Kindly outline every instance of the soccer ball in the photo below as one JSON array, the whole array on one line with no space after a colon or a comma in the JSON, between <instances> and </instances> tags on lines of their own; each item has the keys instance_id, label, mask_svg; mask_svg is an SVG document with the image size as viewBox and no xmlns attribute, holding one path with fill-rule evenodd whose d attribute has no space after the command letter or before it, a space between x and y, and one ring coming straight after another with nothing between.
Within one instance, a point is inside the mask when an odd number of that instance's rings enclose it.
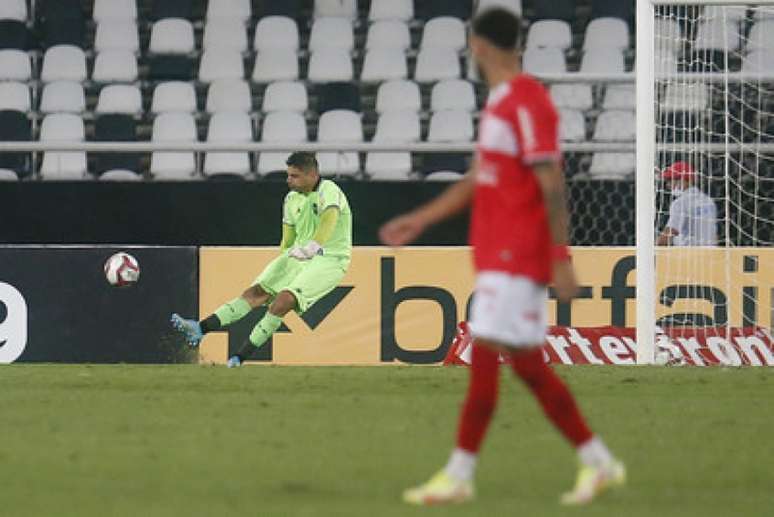
<instances>
[{"instance_id":1,"label":"soccer ball","mask_svg":"<svg viewBox=\"0 0 774 517\"><path fill-rule=\"evenodd\" d=\"M110 285L118 287L123 287L130 286L138 281L140 274L139 262L132 256L124 252L118 252L108 258L104 265L104 272L107 280Z\"/></svg>"}]
</instances>

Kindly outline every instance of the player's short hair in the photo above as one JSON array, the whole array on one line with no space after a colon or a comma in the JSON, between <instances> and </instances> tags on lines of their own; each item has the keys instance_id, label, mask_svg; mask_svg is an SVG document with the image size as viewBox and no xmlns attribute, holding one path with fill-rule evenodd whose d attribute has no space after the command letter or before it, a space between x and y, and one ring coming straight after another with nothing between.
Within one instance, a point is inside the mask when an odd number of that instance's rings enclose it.
<instances>
[{"instance_id":1,"label":"player's short hair","mask_svg":"<svg viewBox=\"0 0 774 517\"><path fill-rule=\"evenodd\" d=\"M495 7L487 9L476 15L472 22L472 28L473 34L486 40L500 49L508 51L512 51L516 50L520 47L521 29L521 18L510 11L499 7Z\"/></svg>"},{"instance_id":2,"label":"player's short hair","mask_svg":"<svg viewBox=\"0 0 774 517\"><path fill-rule=\"evenodd\" d=\"M304 172L319 171L319 166L315 156L313 153L300 151L292 153L286 160L286 165L294 167L304 171Z\"/></svg>"}]
</instances>

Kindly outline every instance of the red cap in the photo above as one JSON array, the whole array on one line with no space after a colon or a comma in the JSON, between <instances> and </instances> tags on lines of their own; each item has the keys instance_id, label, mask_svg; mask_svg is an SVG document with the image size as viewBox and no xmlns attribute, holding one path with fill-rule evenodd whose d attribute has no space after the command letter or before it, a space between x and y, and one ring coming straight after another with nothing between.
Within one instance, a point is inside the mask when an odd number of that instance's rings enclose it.
<instances>
[{"instance_id":1,"label":"red cap","mask_svg":"<svg viewBox=\"0 0 774 517\"><path fill-rule=\"evenodd\" d=\"M663 171L662 176L663 180L678 180L682 179L687 180L693 180L696 173L691 165L682 161L677 161Z\"/></svg>"}]
</instances>

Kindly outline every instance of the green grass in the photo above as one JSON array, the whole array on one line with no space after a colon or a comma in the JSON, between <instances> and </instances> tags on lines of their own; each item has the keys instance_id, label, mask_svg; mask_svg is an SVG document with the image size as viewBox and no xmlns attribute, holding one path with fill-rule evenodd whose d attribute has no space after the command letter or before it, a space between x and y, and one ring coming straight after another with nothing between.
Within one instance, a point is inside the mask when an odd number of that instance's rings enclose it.
<instances>
[{"instance_id":1,"label":"green grass","mask_svg":"<svg viewBox=\"0 0 774 517\"><path fill-rule=\"evenodd\" d=\"M774 502L774 410L774 369L574 367L558 368L577 395L593 426L629 466L629 485L587 508L564 509L557 505L557 495L571 485L575 472L574 454L547 422L521 386L503 375L501 404L480 460L477 502L457 508L410 508L399 502L400 490L429 476L444 463L453 441L457 413L467 380L464 368L409 367L339 368L246 367L239 370L198 366L103 366L14 365L0 368L0 516L404 516L501 515L524 516L562 515L597 516L770 516Z\"/></svg>"}]
</instances>

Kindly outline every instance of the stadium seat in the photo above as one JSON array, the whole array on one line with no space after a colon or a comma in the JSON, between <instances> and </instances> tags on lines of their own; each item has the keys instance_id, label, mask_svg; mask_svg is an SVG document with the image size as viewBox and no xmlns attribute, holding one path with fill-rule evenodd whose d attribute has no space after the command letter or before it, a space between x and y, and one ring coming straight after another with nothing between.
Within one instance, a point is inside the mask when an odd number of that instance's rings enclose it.
<instances>
[{"instance_id":1,"label":"stadium seat","mask_svg":"<svg viewBox=\"0 0 774 517\"><path fill-rule=\"evenodd\" d=\"M348 51L340 49L331 49L325 48L312 53L309 64L308 80L312 82L319 82L350 81L353 77L353 65L352 60Z\"/></svg>"},{"instance_id":2,"label":"stadium seat","mask_svg":"<svg viewBox=\"0 0 774 517\"><path fill-rule=\"evenodd\" d=\"M29 31L25 23L17 20L8 20L0 19L0 49L9 49L28 50L30 45Z\"/></svg>"},{"instance_id":3,"label":"stadium seat","mask_svg":"<svg viewBox=\"0 0 774 517\"><path fill-rule=\"evenodd\" d=\"M298 58L294 49L270 49L258 53L255 62L253 71L251 77L253 82L260 83L268 83L278 81L290 81L298 79L299 75L299 67Z\"/></svg>"},{"instance_id":4,"label":"stadium seat","mask_svg":"<svg viewBox=\"0 0 774 517\"><path fill-rule=\"evenodd\" d=\"M14 20L24 22L28 19L26 0L5 0L0 3L0 19L9 20Z\"/></svg>"},{"instance_id":5,"label":"stadium seat","mask_svg":"<svg viewBox=\"0 0 774 517\"><path fill-rule=\"evenodd\" d=\"M381 84L377 92L376 105L376 112L380 114L390 111L399 111L406 110L416 112L421 111L421 97L419 88L417 84L411 81L405 80L388 81Z\"/></svg>"},{"instance_id":6,"label":"stadium seat","mask_svg":"<svg viewBox=\"0 0 774 517\"><path fill-rule=\"evenodd\" d=\"M195 113L197 110L196 93L194 87L191 83L176 81L171 81L157 84L153 93L151 108L151 113L158 114L168 112L174 112Z\"/></svg>"},{"instance_id":7,"label":"stadium seat","mask_svg":"<svg viewBox=\"0 0 774 517\"><path fill-rule=\"evenodd\" d=\"M302 113L308 109L308 97L306 89L303 83L296 81L280 81L269 84L265 90L262 105L262 112L267 113L278 111L288 111Z\"/></svg>"},{"instance_id":8,"label":"stadium seat","mask_svg":"<svg viewBox=\"0 0 774 517\"><path fill-rule=\"evenodd\" d=\"M586 130L585 129L585 119L583 113L578 110L564 109L559 111L560 123L560 138L562 141L577 142L581 142L585 141Z\"/></svg>"},{"instance_id":9,"label":"stadium seat","mask_svg":"<svg viewBox=\"0 0 774 517\"><path fill-rule=\"evenodd\" d=\"M425 181L438 182L454 182L458 181L464 177L462 173L454 171L436 171L432 172L425 176Z\"/></svg>"},{"instance_id":10,"label":"stadium seat","mask_svg":"<svg viewBox=\"0 0 774 517\"><path fill-rule=\"evenodd\" d=\"M454 79L460 77L460 62L458 54L454 50L447 48L422 48L418 54L415 75L415 81L422 83L428 83L446 79Z\"/></svg>"},{"instance_id":11,"label":"stadium seat","mask_svg":"<svg viewBox=\"0 0 774 517\"><path fill-rule=\"evenodd\" d=\"M84 48L85 44L85 20L83 17L63 18L48 18L42 21L42 46L46 49L60 45L70 45Z\"/></svg>"},{"instance_id":12,"label":"stadium seat","mask_svg":"<svg viewBox=\"0 0 774 517\"><path fill-rule=\"evenodd\" d=\"M244 64L241 54L237 50L226 49L218 47L205 50L201 58L198 79L204 83L210 83L217 80L230 79L243 79L245 75Z\"/></svg>"},{"instance_id":13,"label":"stadium seat","mask_svg":"<svg viewBox=\"0 0 774 517\"><path fill-rule=\"evenodd\" d=\"M422 35L420 48L433 47L445 47L460 51L466 47L466 29L464 23L459 19L452 17L440 17L429 20L425 25Z\"/></svg>"},{"instance_id":14,"label":"stadium seat","mask_svg":"<svg viewBox=\"0 0 774 517\"><path fill-rule=\"evenodd\" d=\"M676 54L684 50L688 42L683 36L680 22L671 18L656 18L654 21L654 34L657 50L663 52L668 52Z\"/></svg>"},{"instance_id":15,"label":"stadium seat","mask_svg":"<svg viewBox=\"0 0 774 517\"><path fill-rule=\"evenodd\" d=\"M132 116L117 114L107 114L97 116L94 126L94 140L100 142L133 142L137 140L137 124ZM112 153L91 153L94 166L93 172L98 175L111 170L127 170L140 172L140 156L135 153Z\"/></svg>"},{"instance_id":16,"label":"stadium seat","mask_svg":"<svg viewBox=\"0 0 774 517\"><path fill-rule=\"evenodd\" d=\"M40 106L40 110L43 114L58 113L73 113L78 114L86 111L86 102L85 93L82 85L78 82L64 81L55 81L45 85L42 92Z\"/></svg>"},{"instance_id":17,"label":"stadium seat","mask_svg":"<svg viewBox=\"0 0 774 517\"><path fill-rule=\"evenodd\" d=\"M404 50L397 47L392 48L379 48L368 50L365 57L361 77L361 81L366 82L379 82L391 80L404 79L407 77L408 73L406 58Z\"/></svg>"},{"instance_id":18,"label":"stadium seat","mask_svg":"<svg viewBox=\"0 0 774 517\"><path fill-rule=\"evenodd\" d=\"M26 84L18 82L0 82L0 111L9 110L13 110L23 112L27 112L31 110L31 96L29 87Z\"/></svg>"},{"instance_id":19,"label":"stadium seat","mask_svg":"<svg viewBox=\"0 0 774 517\"><path fill-rule=\"evenodd\" d=\"M307 133L305 120L302 114L295 112L272 112L267 115L263 123L261 141L265 143L291 144L307 142ZM284 171L286 167L285 162L290 152L264 152L259 155L258 164L258 174L263 175L279 170Z\"/></svg>"},{"instance_id":20,"label":"stadium seat","mask_svg":"<svg viewBox=\"0 0 774 517\"><path fill-rule=\"evenodd\" d=\"M634 3L617 0L591 0L591 19L610 17L619 18L627 22L633 18L634 14Z\"/></svg>"},{"instance_id":21,"label":"stadium seat","mask_svg":"<svg viewBox=\"0 0 774 517\"><path fill-rule=\"evenodd\" d=\"M328 143L358 143L363 141L363 131L362 124L359 114L346 110L333 110L322 113L318 125L318 141ZM356 174L360 169L359 153L355 152L319 152L317 156L321 173L326 174L346 175L351 176Z\"/></svg>"},{"instance_id":22,"label":"stadium seat","mask_svg":"<svg viewBox=\"0 0 774 517\"><path fill-rule=\"evenodd\" d=\"M120 169L112 169L101 174L98 178L101 181L126 182L131 182L142 181L142 176L135 172L130 170Z\"/></svg>"},{"instance_id":23,"label":"stadium seat","mask_svg":"<svg viewBox=\"0 0 774 517\"><path fill-rule=\"evenodd\" d=\"M611 84L606 87L602 108L607 110L612 109L627 109L634 110L636 105L636 97L634 85L625 85Z\"/></svg>"},{"instance_id":24,"label":"stadium seat","mask_svg":"<svg viewBox=\"0 0 774 517\"><path fill-rule=\"evenodd\" d=\"M774 19L768 19L757 22L751 27L745 50L749 52L757 50L764 50L768 49L770 52L774 47Z\"/></svg>"},{"instance_id":25,"label":"stadium seat","mask_svg":"<svg viewBox=\"0 0 774 517\"><path fill-rule=\"evenodd\" d=\"M770 49L761 49L752 51L743 59L742 63L741 72L766 79L774 79L774 54Z\"/></svg>"},{"instance_id":26,"label":"stadium seat","mask_svg":"<svg viewBox=\"0 0 774 517\"><path fill-rule=\"evenodd\" d=\"M588 84L555 84L550 86L550 94L553 101L557 108L565 108L583 110L588 110L592 108L593 102L591 86Z\"/></svg>"},{"instance_id":27,"label":"stadium seat","mask_svg":"<svg viewBox=\"0 0 774 517\"><path fill-rule=\"evenodd\" d=\"M167 81L176 80L187 81L193 79L194 62L190 57L179 55L160 55L149 58L149 66L148 79L156 81Z\"/></svg>"},{"instance_id":28,"label":"stadium seat","mask_svg":"<svg viewBox=\"0 0 774 517\"><path fill-rule=\"evenodd\" d=\"M152 142L157 143L192 143L197 141L197 130L193 115L186 113L177 112L161 114L154 119L152 134ZM153 152L151 158L150 172L157 180L193 180L196 172L196 160L193 152Z\"/></svg>"},{"instance_id":29,"label":"stadium seat","mask_svg":"<svg viewBox=\"0 0 774 517\"><path fill-rule=\"evenodd\" d=\"M83 50L75 46L67 45L61 45L49 48L44 54L42 70L40 79L45 83L62 80L81 82L87 80L86 57Z\"/></svg>"},{"instance_id":30,"label":"stadium seat","mask_svg":"<svg viewBox=\"0 0 774 517\"><path fill-rule=\"evenodd\" d=\"M747 6L732 6L734 5L724 6L711 6L709 5L704 7L701 17L706 20L723 20L724 16L727 21L738 25L741 22L746 19L747 13Z\"/></svg>"},{"instance_id":31,"label":"stadium seat","mask_svg":"<svg viewBox=\"0 0 774 517\"><path fill-rule=\"evenodd\" d=\"M101 52L107 50L123 50L133 52L139 51L139 37L136 23L131 20L120 20L116 21L104 21L98 24L96 30L94 48L95 52Z\"/></svg>"},{"instance_id":32,"label":"stadium seat","mask_svg":"<svg viewBox=\"0 0 774 517\"><path fill-rule=\"evenodd\" d=\"M553 0L549 1L540 1L534 3L534 20L555 19L571 22L576 19L576 0Z\"/></svg>"},{"instance_id":33,"label":"stadium seat","mask_svg":"<svg viewBox=\"0 0 774 517\"><path fill-rule=\"evenodd\" d=\"M526 49L541 48L557 48L565 51L571 47L572 41L572 36L569 23L559 20L540 20L531 24L528 31Z\"/></svg>"},{"instance_id":34,"label":"stadium seat","mask_svg":"<svg viewBox=\"0 0 774 517\"><path fill-rule=\"evenodd\" d=\"M124 82L124 83L137 81L138 75L138 67L136 55L132 51L113 50L100 52L95 58L92 79L95 82L101 83Z\"/></svg>"},{"instance_id":35,"label":"stadium seat","mask_svg":"<svg viewBox=\"0 0 774 517\"><path fill-rule=\"evenodd\" d=\"M415 5L416 11L415 16L423 20L428 20L436 17L447 16L452 16L466 21L472 17L472 12L473 0L424 0Z\"/></svg>"},{"instance_id":36,"label":"stadium seat","mask_svg":"<svg viewBox=\"0 0 774 517\"><path fill-rule=\"evenodd\" d=\"M346 18L332 18L326 17L314 20L311 31L309 43L309 50L313 53L325 49L334 49L338 50L351 51L354 46L354 39L352 26L352 22Z\"/></svg>"},{"instance_id":37,"label":"stadium seat","mask_svg":"<svg viewBox=\"0 0 774 517\"><path fill-rule=\"evenodd\" d=\"M261 51L283 49L297 51L299 47L299 33L297 24L292 18L281 16L269 16L261 19L257 24L254 37L253 48L260 53Z\"/></svg>"},{"instance_id":38,"label":"stadium seat","mask_svg":"<svg viewBox=\"0 0 774 517\"><path fill-rule=\"evenodd\" d=\"M207 141L213 143L247 143L253 141L253 134L252 121L247 113L235 112L221 112L213 114L209 122ZM210 152L205 155L204 172L206 176L223 173L246 175L251 171L249 155L247 152Z\"/></svg>"},{"instance_id":39,"label":"stadium seat","mask_svg":"<svg viewBox=\"0 0 774 517\"><path fill-rule=\"evenodd\" d=\"M248 113L253 110L252 97L249 84L244 80L223 79L212 82L209 87L207 96L206 107L207 112L211 114L222 111L234 111Z\"/></svg>"},{"instance_id":40,"label":"stadium seat","mask_svg":"<svg viewBox=\"0 0 774 517\"><path fill-rule=\"evenodd\" d=\"M586 28L583 46L584 51L594 48L611 48L625 50L629 47L629 28L627 23L618 18L599 18L591 21Z\"/></svg>"},{"instance_id":41,"label":"stadium seat","mask_svg":"<svg viewBox=\"0 0 774 517\"><path fill-rule=\"evenodd\" d=\"M634 111L622 110L611 110L609 111L604 111L597 117L593 138L594 141L634 141L636 136L636 123Z\"/></svg>"},{"instance_id":42,"label":"stadium seat","mask_svg":"<svg viewBox=\"0 0 774 517\"><path fill-rule=\"evenodd\" d=\"M14 110L0 110L0 141L19 142L32 140L32 136L31 123L26 114L26 113ZM30 172L31 157L29 153L5 152L0 152L0 169L11 170L15 172L18 177L26 177Z\"/></svg>"},{"instance_id":43,"label":"stadium seat","mask_svg":"<svg viewBox=\"0 0 774 517\"><path fill-rule=\"evenodd\" d=\"M718 18L702 22L698 26L696 30L696 38L693 45L695 51L717 50L724 51L736 51L739 47L740 43L738 23L732 22L724 22L722 18Z\"/></svg>"},{"instance_id":44,"label":"stadium seat","mask_svg":"<svg viewBox=\"0 0 774 517\"><path fill-rule=\"evenodd\" d=\"M567 71L567 67L564 52L558 48L552 48L532 47L524 51L522 58L522 66L524 71L531 74L562 74Z\"/></svg>"},{"instance_id":45,"label":"stadium seat","mask_svg":"<svg viewBox=\"0 0 774 517\"><path fill-rule=\"evenodd\" d=\"M58 152L48 151L43 153L43 158L40 173L44 180L77 180L85 178L87 170L86 153L81 151L67 152ZM65 113L46 115L41 125L40 134L40 142L82 142L85 138L85 130L83 121L79 115Z\"/></svg>"},{"instance_id":46,"label":"stadium seat","mask_svg":"<svg viewBox=\"0 0 774 517\"><path fill-rule=\"evenodd\" d=\"M427 140L430 142L454 142L459 143L473 141L474 129L471 112L462 110L442 110L434 113L431 118L429 126L428 136Z\"/></svg>"},{"instance_id":47,"label":"stadium seat","mask_svg":"<svg viewBox=\"0 0 774 517\"><path fill-rule=\"evenodd\" d=\"M137 7L136 0L95 0L93 10L93 18L96 23L100 24L107 21L113 21L117 20L124 21L135 21L137 18Z\"/></svg>"},{"instance_id":48,"label":"stadium seat","mask_svg":"<svg viewBox=\"0 0 774 517\"><path fill-rule=\"evenodd\" d=\"M106 114L110 113L114 114L137 115L142 113L142 99L140 90L136 85L117 84L105 85L100 92L95 112L101 114Z\"/></svg>"},{"instance_id":49,"label":"stadium seat","mask_svg":"<svg viewBox=\"0 0 774 517\"><path fill-rule=\"evenodd\" d=\"M635 155L632 153L594 153L590 166L589 173L592 179L621 180L630 179L634 172L635 168Z\"/></svg>"},{"instance_id":50,"label":"stadium seat","mask_svg":"<svg viewBox=\"0 0 774 517\"><path fill-rule=\"evenodd\" d=\"M368 17L369 21L374 21L392 19L407 21L412 20L414 13L414 0L371 0L371 3Z\"/></svg>"},{"instance_id":51,"label":"stadium seat","mask_svg":"<svg viewBox=\"0 0 774 517\"><path fill-rule=\"evenodd\" d=\"M582 73L617 74L625 72L625 65L624 56L621 50L607 47L609 48L591 48L585 51L581 60L580 71Z\"/></svg>"},{"instance_id":52,"label":"stadium seat","mask_svg":"<svg viewBox=\"0 0 774 517\"><path fill-rule=\"evenodd\" d=\"M358 88L355 84L348 82L332 82L320 85L316 88L317 94L317 112L322 113L332 110L348 110L356 112L362 112L361 101Z\"/></svg>"},{"instance_id":53,"label":"stadium seat","mask_svg":"<svg viewBox=\"0 0 774 517\"><path fill-rule=\"evenodd\" d=\"M371 24L368 31L366 41L366 50L371 50L389 48L396 48L404 51L410 48L411 44L411 38L409 28L405 22L398 20L383 20Z\"/></svg>"},{"instance_id":54,"label":"stadium seat","mask_svg":"<svg viewBox=\"0 0 774 517\"><path fill-rule=\"evenodd\" d=\"M357 0L314 0L314 18L327 17L339 17L346 18L350 20L355 20L357 17Z\"/></svg>"},{"instance_id":55,"label":"stadium seat","mask_svg":"<svg viewBox=\"0 0 774 517\"><path fill-rule=\"evenodd\" d=\"M659 75L674 75L678 72L679 62L677 55L669 51L661 51L657 50L657 54L654 60L655 62L655 73Z\"/></svg>"},{"instance_id":56,"label":"stadium seat","mask_svg":"<svg viewBox=\"0 0 774 517\"><path fill-rule=\"evenodd\" d=\"M208 2L206 16L208 23L214 19L220 19L237 20L244 24L252 17L251 0L209 0Z\"/></svg>"},{"instance_id":57,"label":"stadium seat","mask_svg":"<svg viewBox=\"0 0 774 517\"><path fill-rule=\"evenodd\" d=\"M234 51L243 52L247 51L248 47L248 40L246 28L241 20L228 18L226 19L220 19L208 20L205 26L203 40L203 48L205 51L209 49L220 48Z\"/></svg>"},{"instance_id":58,"label":"stadium seat","mask_svg":"<svg viewBox=\"0 0 774 517\"><path fill-rule=\"evenodd\" d=\"M156 0L152 3L151 16L151 20L156 21L169 18L174 18L193 19L193 0Z\"/></svg>"},{"instance_id":59,"label":"stadium seat","mask_svg":"<svg viewBox=\"0 0 774 517\"><path fill-rule=\"evenodd\" d=\"M0 168L0 182L14 181L18 181L19 177L14 170L8 169ZM0 155L0 160L2 160L2 155Z\"/></svg>"},{"instance_id":60,"label":"stadium seat","mask_svg":"<svg viewBox=\"0 0 774 517\"><path fill-rule=\"evenodd\" d=\"M381 113L377 122L377 126L373 141L385 143L407 143L419 141L420 136L420 125L418 116L415 112L403 111ZM365 171L373 180L408 180L412 171L411 152L369 152L366 157Z\"/></svg>"},{"instance_id":61,"label":"stadium seat","mask_svg":"<svg viewBox=\"0 0 774 517\"><path fill-rule=\"evenodd\" d=\"M194 35L194 28L190 21L180 18L167 18L156 22L152 25L149 49L149 52L155 54L187 54L191 53L195 50Z\"/></svg>"},{"instance_id":62,"label":"stadium seat","mask_svg":"<svg viewBox=\"0 0 774 517\"><path fill-rule=\"evenodd\" d=\"M506 9L519 16L522 16L522 0L478 0L477 12L481 12L489 8L494 8L494 7Z\"/></svg>"},{"instance_id":63,"label":"stadium seat","mask_svg":"<svg viewBox=\"0 0 774 517\"><path fill-rule=\"evenodd\" d=\"M460 110L470 112L476 111L476 102L474 89L472 84L466 80L456 79L451 80L440 81L433 86L431 93L431 111L454 110Z\"/></svg>"},{"instance_id":64,"label":"stadium seat","mask_svg":"<svg viewBox=\"0 0 774 517\"><path fill-rule=\"evenodd\" d=\"M710 97L707 84L699 83L671 83L666 86L662 99L660 101L660 109L664 112L672 112L676 111L685 112L693 112L706 110L709 105Z\"/></svg>"},{"instance_id":65,"label":"stadium seat","mask_svg":"<svg viewBox=\"0 0 774 517\"><path fill-rule=\"evenodd\" d=\"M32 67L30 57L26 52L20 50L10 49L0 50L0 80L5 81L14 81L25 82L31 79L32 73Z\"/></svg>"}]
</instances>

